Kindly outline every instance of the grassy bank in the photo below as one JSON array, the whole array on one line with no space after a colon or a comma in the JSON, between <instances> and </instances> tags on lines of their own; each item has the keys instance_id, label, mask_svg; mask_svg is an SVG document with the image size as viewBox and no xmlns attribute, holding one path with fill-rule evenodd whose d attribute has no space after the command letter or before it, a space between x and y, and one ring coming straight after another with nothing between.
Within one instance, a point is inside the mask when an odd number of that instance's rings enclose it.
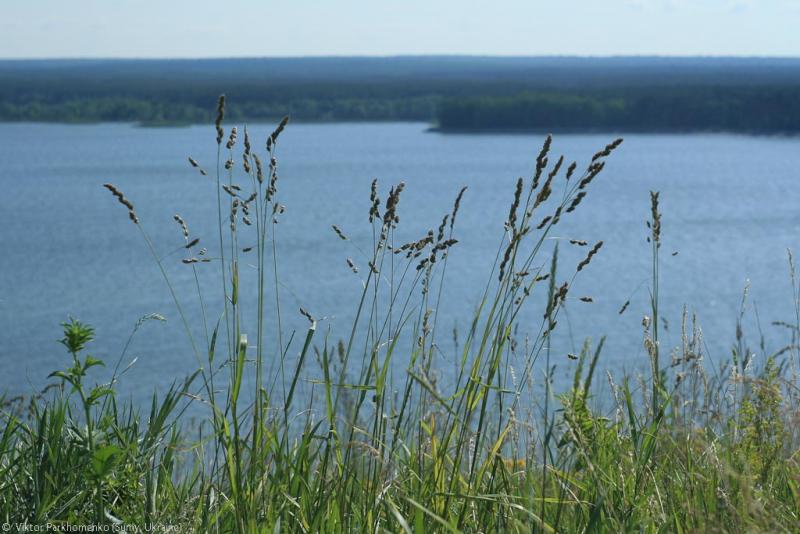
<instances>
[{"instance_id":1,"label":"grassy bank","mask_svg":"<svg viewBox=\"0 0 800 534\"><path fill-rule=\"evenodd\" d=\"M342 244L342 265L362 280L361 292L349 296L356 320L343 332L333 332L322 318L325 310L286 309L275 242L283 211L278 146L285 119L265 141L225 125L225 100L220 98L216 121L217 162L188 162L216 202L217 234L197 236L190 222L175 214L175 238L184 255L160 257L132 200L110 182L106 187L120 207L120 230L140 233L143 251L158 264L190 342L198 370L155 398L148 409L119 402L114 393L129 364L124 351L118 361L102 362L91 355L94 330L74 318L63 323L66 368L51 374L51 387L29 398L4 399L0 440L0 519L17 530L26 525L103 525L120 530L160 526L184 532L458 532L797 531L800 502L797 420L800 409L797 377L800 295L791 258L789 270L797 316L785 323L786 347L774 355L749 347L741 326L732 342L731 360L718 369L704 363L702 334L693 318L684 315L680 347L660 344L659 276L661 245L670 228L662 228L659 194L650 194L651 217L643 226L652 260L651 305L639 331L651 369L644 377L600 373L604 340L587 340L579 354L562 354L550 344L568 302L592 299L570 291L575 279L590 275L593 257L603 253L603 244L553 238L560 222L591 201L591 189L602 186L604 165L623 140L599 148L585 168L551 153L549 136L536 159L533 174L510 191L504 231L498 235L496 256L468 330L458 334L455 354L442 354L439 341L451 336L439 314L452 253L459 245L458 215L465 189L455 190L453 203L431 217L429 233L410 237L402 227L404 183L384 187L375 180L363 199L364 223L371 225L373 239L369 250L353 249L345 227L319 229ZM213 302L198 282L195 295L176 294L164 264L179 261L186 270L214 269L224 300ZM561 392L551 387L555 365L572 368L573 386ZM289 314L304 315L309 326L302 332L287 331L281 319ZM579 264L564 265L558 248L576 247L584 252ZM544 310L536 324L521 323L520 310L534 305ZM202 326L188 324L183 311L195 305L201 308ZM243 288L239 271L247 264L256 270L255 284ZM112 380L100 383L93 378L99 364L113 368ZM607 382L610 398L593 399L594 383ZM131 337L162 316L149 315L136 322ZM240 295L255 296L255 310L241 306ZM200 422L190 421L189 412L202 414Z\"/></svg>"}]
</instances>

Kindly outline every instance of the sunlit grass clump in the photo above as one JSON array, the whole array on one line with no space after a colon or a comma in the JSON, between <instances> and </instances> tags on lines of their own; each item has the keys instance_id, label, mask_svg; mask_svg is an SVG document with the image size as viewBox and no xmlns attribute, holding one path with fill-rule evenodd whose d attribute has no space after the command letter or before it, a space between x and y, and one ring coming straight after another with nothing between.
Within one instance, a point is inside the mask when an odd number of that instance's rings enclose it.
<instances>
[{"instance_id":1,"label":"sunlit grass clump","mask_svg":"<svg viewBox=\"0 0 800 534\"><path fill-rule=\"evenodd\" d=\"M548 136L528 180L520 178L512 192L494 263L467 329L444 356L441 307L451 253L459 246L457 217L466 189L454 190L454 204L431 220L431 230L420 236L405 235L401 226L403 182L383 192L376 180L365 194L364 220L372 229L371 250L349 248L347 231L334 224L331 238L343 241L342 265L362 280L361 293L339 296L352 302L355 320L342 333L320 328L310 310L281 309L281 287L274 235L285 207L280 203L277 146L286 118L256 151L245 128L240 151L237 128L224 129L224 98L220 98L216 125L217 161L213 172L189 157L216 200L216 236L193 236L181 215L174 215L184 258L160 257L132 203L114 184L105 185L125 210L161 270L191 345L198 371L153 399L149 411L118 403L114 391L125 370L117 363L109 383L93 380L93 368L105 363L90 355L93 328L73 319L65 323L63 341L71 364L51 375L51 387L30 399L6 399L0 445L0 520L21 525L110 525L118 529L159 524L196 532L459 532L796 531L800 522L798 443L797 337L800 320L785 324L792 337L786 348L756 370L739 328L730 363L710 373L703 361L700 328L684 314L680 347L660 346L658 286L662 229L658 193L652 193L648 238L652 253L651 308L640 333L651 364L649 376L598 376L603 342L586 342L579 354L557 354L549 343L567 301L593 300L570 292L576 276L590 276L592 258L602 253L602 242L553 239L552 229L581 206L621 138L600 149L585 168L551 156ZM195 273L197 295L177 295L164 266L174 260ZM199 269L217 270L223 302L210 300L197 275ZM555 363L575 368L570 389L554 392L551 379ZM572 266L559 263L558 247L580 247L584 259ZM308 320L305 332L286 332L281 316L300 314ZM202 329L191 326L183 309L191 303L201 306ZM542 311L536 324L520 322L520 311L529 306ZM255 266L254 286L240 286L242 264ZM610 398L597 403L592 384L607 380ZM244 293L256 300L255 310L239 302ZM187 411L203 414L201 423L189 423ZM136 322L134 334L145 321L164 319L154 314ZM440 372L446 355L449 376Z\"/></svg>"}]
</instances>

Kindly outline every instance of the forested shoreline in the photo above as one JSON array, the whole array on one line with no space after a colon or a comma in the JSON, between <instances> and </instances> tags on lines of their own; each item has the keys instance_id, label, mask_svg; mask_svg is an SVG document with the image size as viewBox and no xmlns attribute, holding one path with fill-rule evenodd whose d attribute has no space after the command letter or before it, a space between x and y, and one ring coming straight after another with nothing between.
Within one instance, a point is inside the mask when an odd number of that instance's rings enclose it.
<instances>
[{"instance_id":1,"label":"forested shoreline","mask_svg":"<svg viewBox=\"0 0 800 534\"><path fill-rule=\"evenodd\" d=\"M437 113L437 128L441 131L580 131L674 132L717 131L761 133L797 133L800 129L800 87L778 87L756 88L734 87L701 87L692 89L669 90L645 89L641 90L597 93L557 93L553 92L525 93L509 97L468 97L444 99L439 105Z\"/></svg>"},{"instance_id":2,"label":"forested shoreline","mask_svg":"<svg viewBox=\"0 0 800 534\"><path fill-rule=\"evenodd\" d=\"M82 60L0 61L0 121L79 122L133 122L147 125L204 123L212 119L208 105L224 90L236 103L227 111L233 120L268 121L288 114L298 121L427 121L442 131L639 131L643 132L714 131L793 133L800 131L800 59L671 58L503 58L455 57L217 59L213 60Z\"/></svg>"}]
</instances>

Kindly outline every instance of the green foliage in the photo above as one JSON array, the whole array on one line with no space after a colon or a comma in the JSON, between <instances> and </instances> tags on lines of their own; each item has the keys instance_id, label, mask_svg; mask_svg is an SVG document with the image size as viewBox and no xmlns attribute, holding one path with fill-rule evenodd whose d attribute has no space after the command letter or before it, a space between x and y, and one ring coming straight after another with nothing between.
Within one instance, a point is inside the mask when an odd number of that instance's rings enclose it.
<instances>
[{"instance_id":1,"label":"green foliage","mask_svg":"<svg viewBox=\"0 0 800 534\"><path fill-rule=\"evenodd\" d=\"M191 377L180 389L172 387L161 402L154 396L152 410L145 423L133 406L119 407L113 397L114 390L111 384L87 384L89 371L103 362L81 352L93 338L93 328L74 319L64 323L64 337L61 341L73 357L73 364L65 370L53 372L50 376L60 380L52 385L70 384L71 388L50 387L32 399L26 416L4 409L2 415L5 427L0 442L0 516L4 522L37 525L89 524L108 525L112 520L142 525L146 519L176 521L185 511L185 502L178 508L170 504L170 500L193 487L192 475L183 473L181 482L173 483L177 470L174 453L181 439L173 422L168 421L191 382Z\"/></svg>"},{"instance_id":2,"label":"green foliage","mask_svg":"<svg viewBox=\"0 0 800 534\"><path fill-rule=\"evenodd\" d=\"M94 339L94 332L93 328L78 321L71 317L69 322L61 323L64 330L64 336L60 341L74 357L79 352L83 350L86 345Z\"/></svg>"},{"instance_id":3,"label":"green foliage","mask_svg":"<svg viewBox=\"0 0 800 534\"><path fill-rule=\"evenodd\" d=\"M780 384L781 376L774 360L769 358L760 377L755 379L742 378L747 386L747 391L739 406L736 423L739 439L735 449L745 471L758 477L761 483L765 483L769 477L774 465L780 462L786 442L786 434L784 425L783 400Z\"/></svg>"},{"instance_id":4,"label":"green foliage","mask_svg":"<svg viewBox=\"0 0 800 534\"><path fill-rule=\"evenodd\" d=\"M598 242L577 266L568 266L549 245L555 237L554 227L578 206L619 141L599 150L587 168L565 181L560 162L549 165L550 138L545 142L530 180L519 180L498 246L496 260L465 335L452 354L443 354L438 312L452 254L456 254L460 193L451 211L432 219L432 230L423 236L404 236L398 215L403 184L392 187L381 203L377 181L363 213L372 225L373 244L362 256L361 291L353 297L355 320L336 344L332 326L320 337L317 318L304 308L300 312L309 322L303 336L283 332L281 288L273 227L280 218L276 147L285 120L267 140L267 154L257 160L247 139L244 152L234 159L235 136L220 135L218 171L205 183L218 202L219 260L214 263L184 257L183 269L218 268L224 296L215 314L198 283L204 329L191 329L163 262L150 240L143 218L134 221L163 276L190 339L199 370L153 401L148 414L116 399L117 371L107 383L93 383L91 377L103 361L86 353L94 330L74 319L64 323L63 343L73 359L70 366L51 375L55 385L31 399L27 414L4 404L0 440L0 520L38 525L171 525L186 532L692 532L793 531L800 522L800 472L797 437L788 431L800 403L782 381L796 380L769 358L760 378L741 381L747 364L721 368L716 382L699 362L702 343L684 328L681 346L673 352L674 376L658 358L658 246L662 241L657 195L653 193L651 323L646 320L643 340L652 361L650 377L609 377L609 403L596 403L596 372L604 344L586 341L579 356L566 357L554 348L550 337L569 302L571 287L603 245ZM240 237L255 245L246 261L256 269L255 288L239 277ZM518 313L534 299L545 312L531 333L525 332ZM558 365L574 365L572 389L554 393L551 384ZM254 295L258 306L251 322L238 296ZM136 322L131 337L145 325L164 318L151 314ZM266 306L273 306L278 325L266 325ZM224 165L224 160L244 161L242 174ZM441 381L436 370L448 366L454 376ZM225 100L221 98L218 127L222 130ZM189 419L188 409L200 410L201 417ZM737 344L744 347L742 328L737 329ZM194 339L197 331L207 332L205 340ZM541 387L536 370L545 371Z\"/></svg>"},{"instance_id":5,"label":"green foliage","mask_svg":"<svg viewBox=\"0 0 800 534\"><path fill-rule=\"evenodd\" d=\"M800 132L800 86L756 87L728 86L724 87L700 87L622 88L618 90L581 90L524 92L513 96L482 96L445 98L438 107L437 116L439 127L446 131L546 131L621 131L666 132L711 131L776 132Z\"/></svg>"},{"instance_id":6,"label":"green foliage","mask_svg":"<svg viewBox=\"0 0 800 534\"><path fill-rule=\"evenodd\" d=\"M229 120L271 121L290 113L294 120L335 121L437 121L444 130L709 131L797 132L800 128L800 62L794 59L668 58L501 58L462 57L395 57L391 58L286 58L191 60L0 61L0 121L46 121L77 122L122 121L151 125L207 123L215 118L208 105L224 90L235 99L225 112Z\"/></svg>"}]
</instances>

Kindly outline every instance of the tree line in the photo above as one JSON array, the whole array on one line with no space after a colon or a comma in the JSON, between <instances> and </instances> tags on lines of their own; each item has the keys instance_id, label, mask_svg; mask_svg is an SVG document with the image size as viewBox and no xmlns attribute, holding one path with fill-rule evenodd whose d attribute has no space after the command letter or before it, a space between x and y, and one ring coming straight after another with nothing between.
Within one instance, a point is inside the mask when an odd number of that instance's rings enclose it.
<instances>
[{"instance_id":1,"label":"tree line","mask_svg":"<svg viewBox=\"0 0 800 534\"><path fill-rule=\"evenodd\" d=\"M490 96L446 98L440 102L437 112L438 127L444 131L521 131L532 130L591 131L596 130L660 132L715 131L791 133L800 132L800 86L788 87L717 87L631 89L596 94L578 93L531 92L505 97Z\"/></svg>"},{"instance_id":2,"label":"tree line","mask_svg":"<svg viewBox=\"0 0 800 534\"><path fill-rule=\"evenodd\" d=\"M197 60L78 60L0 61L0 121L42 121L75 122L122 121L152 124L203 123L212 120L217 95L225 92L233 103L227 113L231 120L273 120L288 114L296 120L323 121L434 121L441 130L572 130L687 131L704 130L794 132L800 129L800 59L676 58L498 58L476 57L396 57L392 58L273 58Z\"/></svg>"}]
</instances>

